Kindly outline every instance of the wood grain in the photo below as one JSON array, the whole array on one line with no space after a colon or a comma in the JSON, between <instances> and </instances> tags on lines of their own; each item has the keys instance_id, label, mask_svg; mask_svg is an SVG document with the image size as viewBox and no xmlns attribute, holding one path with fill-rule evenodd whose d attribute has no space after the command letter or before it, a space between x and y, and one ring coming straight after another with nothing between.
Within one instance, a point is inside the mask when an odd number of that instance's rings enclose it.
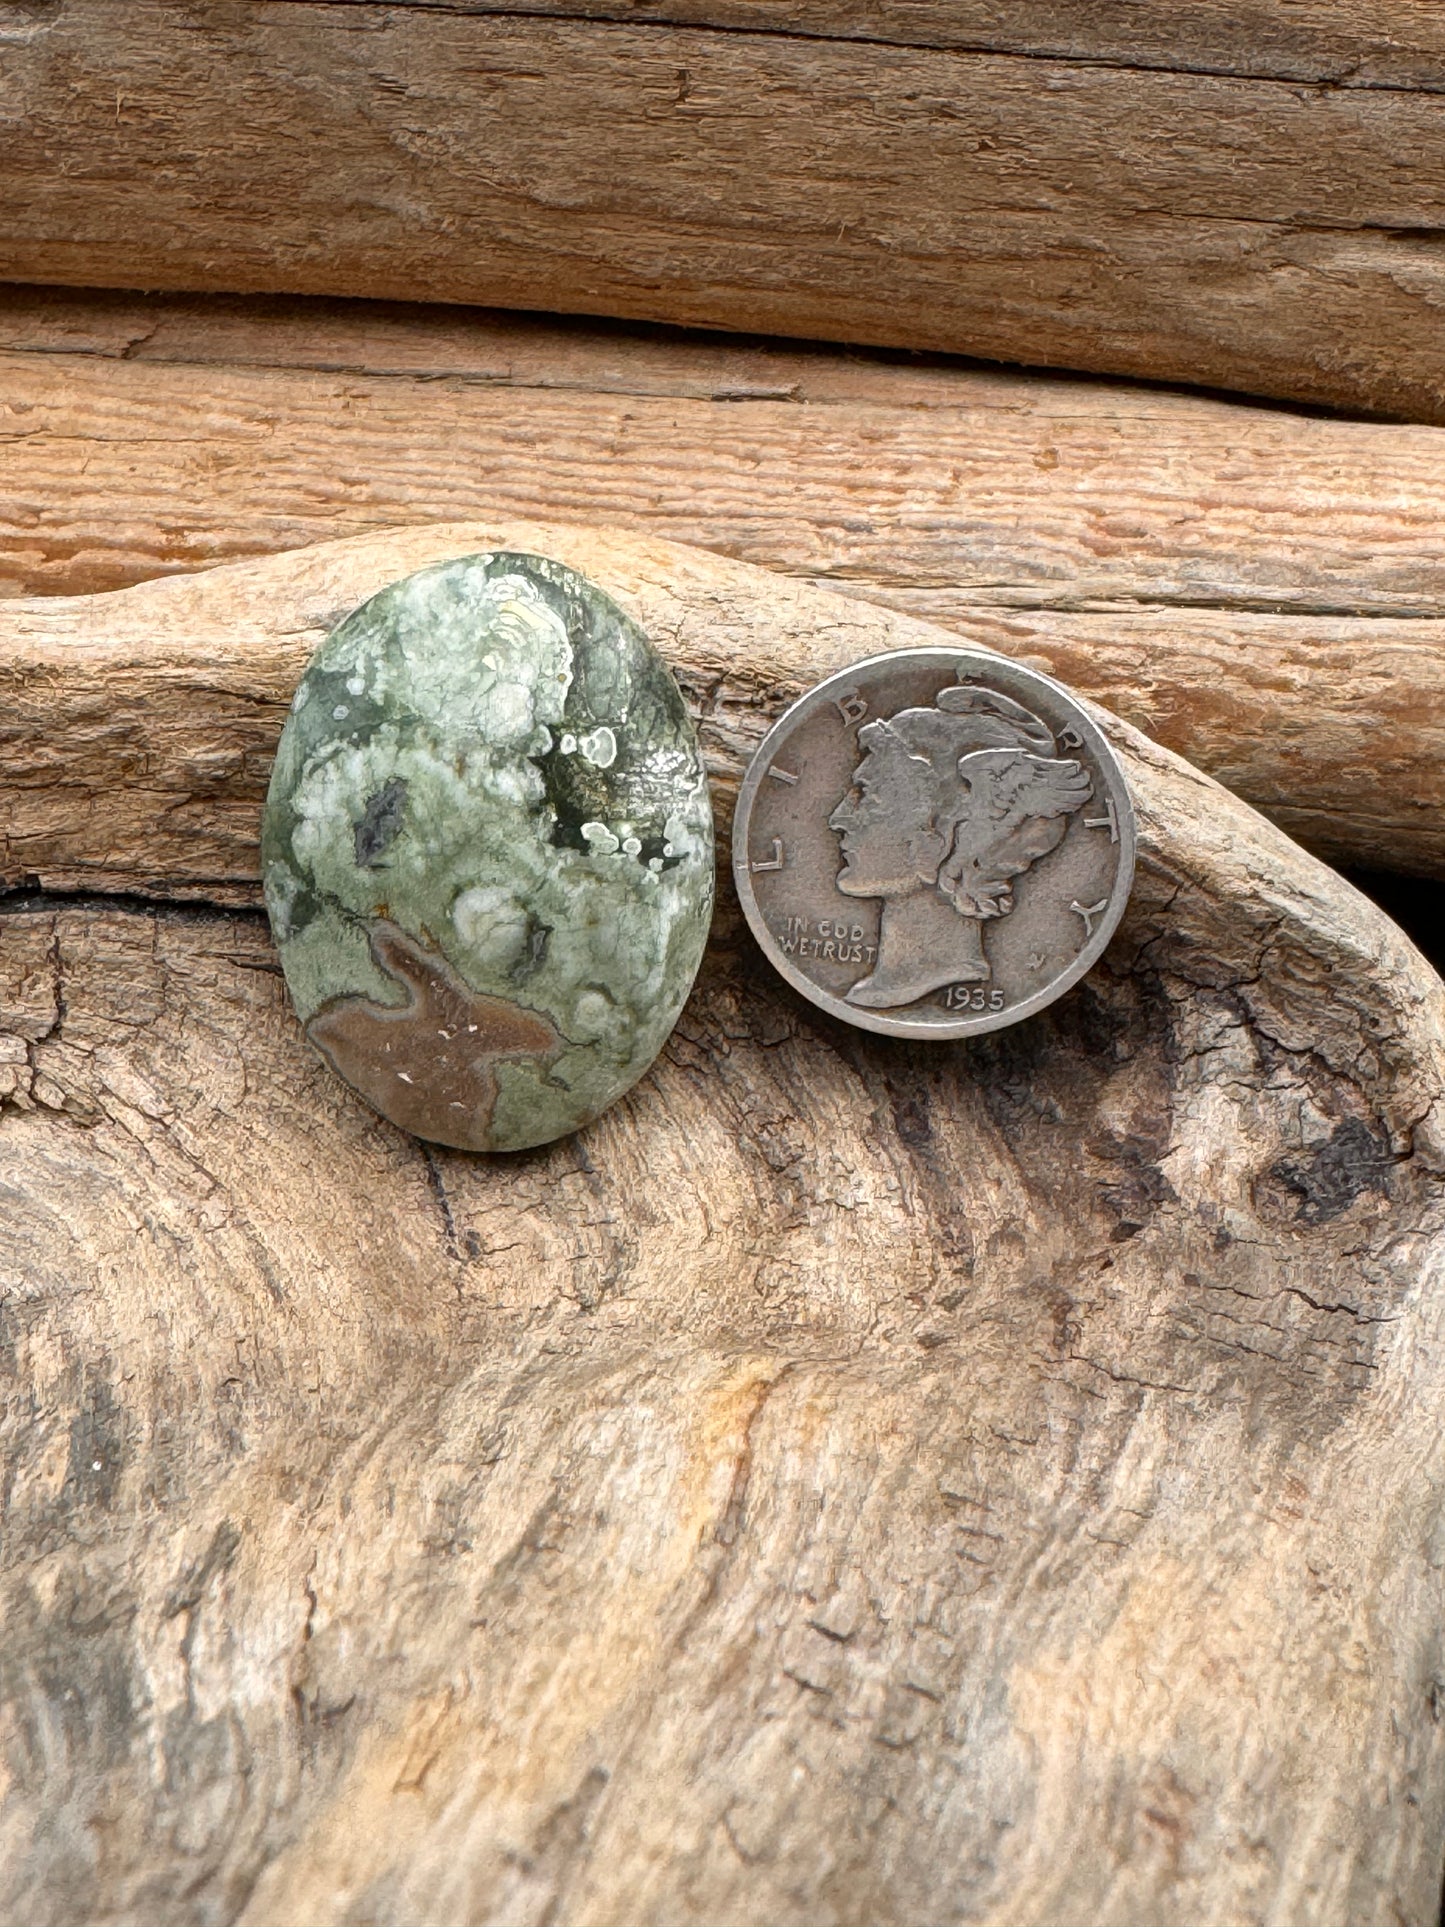
<instances>
[{"instance_id":1,"label":"wood grain","mask_svg":"<svg viewBox=\"0 0 1445 1927\"><path fill-rule=\"evenodd\" d=\"M1445 876L1445 463L1441 430L1321 419L1120 385L1019 378L946 365L424 310L150 301L13 291L0 302L0 586L16 592L98 590L309 541L403 524L516 515L629 525L887 602L1048 669L1214 773L1332 860ZM24 618L0 607L7 635Z\"/></svg>"},{"instance_id":2,"label":"wood grain","mask_svg":"<svg viewBox=\"0 0 1445 1927\"><path fill-rule=\"evenodd\" d=\"M1015 1927L1435 1921L1445 1817L1441 1644L1445 991L1392 925L1240 802L1122 724L1111 724L1141 815L1142 865L1133 907L1102 968L1046 1016L961 1050L901 1045L832 1026L774 982L725 906L697 993L655 1073L582 1139L505 1161L426 1152L363 1110L305 1048L255 914L39 896L0 902L0 1187L7 1347L0 1836L10 1911L34 1925L387 1920L601 1927L848 1927L949 1919ZM321 603L413 565L427 537L412 531L32 610L57 797L150 675L148 755L166 734L160 689L260 697L305 650ZM722 795L782 701L846 656L923 632L907 618L652 541L571 534L575 558L662 634L703 712ZM97 614L147 609L128 675ZM75 696L104 664L113 707L78 727ZM182 845L155 846L156 882Z\"/></svg>"},{"instance_id":3,"label":"wood grain","mask_svg":"<svg viewBox=\"0 0 1445 1927\"><path fill-rule=\"evenodd\" d=\"M94 597L0 600L0 749L8 774L0 812L0 881L15 887L173 894L226 903L259 901L257 836L261 801L286 708L305 662L331 625L400 572L480 549L511 546L555 556L587 572L599 537L579 527L492 520L389 531ZM1406 624L1372 623L1369 653L1352 652L1350 689L1317 706L1309 694L1332 670L1319 650L1280 653L1271 635L1247 658L1211 630L1175 632L1172 662L1192 667L1193 700L1174 687L1154 689L1152 702L1175 720L1186 703L1189 733L1211 746L1238 788L1268 791L1277 815L1324 849L1398 851L1407 841L1417 865L1445 870L1436 788L1417 787L1426 753L1443 747L1437 656L1419 651ZM1135 711L1146 708L1157 660L1115 620L1079 617L1046 626L1047 652L1035 617L975 610L964 627L976 643L1047 664L1080 690L1099 686L1103 661ZM884 633L901 645L938 632L903 611L888 630L883 609L745 569L756 602L809 611L833 670L869 652ZM693 578L692 551L664 542L649 546L654 581L630 588L632 610L671 660L678 660L683 616L665 580ZM709 687L690 691L705 737L716 726ZM214 581L227 584L224 627L207 614L220 605ZM1341 787L1353 776L1351 814L1341 817ZM165 631L185 638L184 647L155 645Z\"/></svg>"},{"instance_id":4,"label":"wood grain","mask_svg":"<svg viewBox=\"0 0 1445 1927\"><path fill-rule=\"evenodd\" d=\"M9 279L434 299L632 317L955 351L1002 360L1190 381L1428 420L1445 419L1438 327L1445 197L1445 62L1417 7L1394 57L1391 11L1323 42L1317 78L1292 76L1289 49L1309 41L1308 24L1284 29L1280 75L1189 68L1227 28L1214 8L1176 70L1122 58L1122 9L1094 44L1077 8L1061 52L978 51L701 25L272 0L199 10L175 0L58 0L9 31L0 70L0 269ZM1265 14L1259 7L1233 30L1244 40Z\"/></svg>"},{"instance_id":5,"label":"wood grain","mask_svg":"<svg viewBox=\"0 0 1445 1927\"><path fill-rule=\"evenodd\" d=\"M1253 0L1197 0L1185 10L1162 0L520 0L512 5L488 0L394 0L397 5L441 7L474 15L536 15L632 23L649 22L1011 54L1358 87L1395 85L1439 91L1445 69L1445 23L1432 0L1374 0L1365 8L1350 0Z\"/></svg>"}]
</instances>

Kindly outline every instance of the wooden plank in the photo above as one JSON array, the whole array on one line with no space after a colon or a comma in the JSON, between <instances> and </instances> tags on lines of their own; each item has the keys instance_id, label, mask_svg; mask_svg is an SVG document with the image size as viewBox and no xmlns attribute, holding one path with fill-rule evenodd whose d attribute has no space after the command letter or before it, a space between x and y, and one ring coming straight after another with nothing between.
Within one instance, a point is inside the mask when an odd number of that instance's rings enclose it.
<instances>
[{"instance_id":1,"label":"wooden plank","mask_svg":"<svg viewBox=\"0 0 1445 1927\"><path fill-rule=\"evenodd\" d=\"M231 569L233 607L240 609L249 582L257 594L284 593L292 627L282 651L263 609L222 636L200 625L213 593L207 574L140 585L115 596L0 601L0 742L8 778L0 824L0 882L12 888L100 891L240 903L259 902L257 832L270 762L291 694L308 655L343 612L390 579L379 570L502 546L542 552L585 569L597 535L579 528L493 521L388 531ZM1218 756L1238 788L1259 787L1275 801L1273 813L1304 841L1349 855L1406 849L1416 870L1443 873L1439 778L1424 776L1425 751L1441 757L1440 659L1412 648L1407 625L1380 622L1381 638L1351 662L1349 687L1313 709L1302 699L1331 667L1301 650L1229 648L1207 631L1177 638L1174 661L1193 670L1193 689L1158 688L1157 653L1082 617L1039 635L1037 617L977 610L965 627L970 639L1056 671L1078 689L1106 680L1133 691L1136 715L1153 704ZM895 630L880 631L881 611L828 595L808 607L825 615L830 669L864 654L886 633L899 648L916 639L916 618L900 613ZM652 577L629 584L630 605L666 648L677 616L665 584L695 574L694 551L662 543L647 551ZM718 737L707 684L690 692L719 780L736 740ZM187 636L183 682L152 644L158 625ZM764 576L777 609L793 608L805 585Z\"/></svg>"},{"instance_id":2,"label":"wooden plank","mask_svg":"<svg viewBox=\"0 0 1445 1927\"><path fill-rule=\"evenodd\" d=\"M908 1049L815 1020L757 961L726 904L697 993L657 1070L582 1139L502 1161L424 1150L368 1113L311 1054L289 1014L264 926L252 915L44 898L0 903L0 1192L12 1394L2 1408L6 1905L14 1920L307 1922L846 1923L1394 1922L1432 1927L1445 1823L1445 1731L1438 1720L1445 1373L1443 987L1373 907L1210 781L1119 724L1144 859L1130 913L1100 970L1039 1020L968 1049ZM135 613L128 660L151 677L153 743L210 689L218 740L232 744L224 680L284 686L323 610L415 565L423 530L33 608L38 740L63 772L90 763L98 809L134 822L135 796L109 779L115 737L75 726L79 685L126 694L112 625ZM698 553L573 533L574 558L662 636L705 713L721 797L783 700L841 660L919 633L907 619Z\"/></svg>"},{"instance_id":3,"label":"wooden plank","mask_svg":"<svg viewBox=\"0 0 1445 1927\"><path fill-rule=\"evenodd\" d=\"M1445 440L1438 429L1331 421L1118 385L1031 379L829 353L436 312L12 295L0 308L0 583L11 592L102 589L319 539L402 524L515 515L630 525L893 604L1047 668L1209 769L1332 860L1445 875ZM16 844L7 873L28 873Z\"/></svg>"},{"instance_id":4,"label":"wooden plank","mask_svg":"<svg viewBox=\"0 0 1445 1927\"><path fill-rule=\"evenodd\" d=\"M1445 439L1433 428L1333 421L1120 385L1028 378L838 354L413 310L151 303L14 294L0 308L6 462L1 583L11 589L91 590L357 527L497 507L520 513L599 512L792 572L916 587L965 587L976 601L1028 607L1165 606L1432 617L1444 610Z\"/></svg>"},{"instance_id":5,"label":"wooden plank","mask_svg":"<svg viewBox=\"0 0 1445 1927\"><path fill-rule=\"evenodd\" d=\"M728 27L749 33L779 33L994 54L1030 54L1044 60L1074 60L1193 73L1220 73L1348 87L1440 87L1445 64L1445 22L1431 0L1291 0L1198 0L1186 9L1162 0L528 0L528 4L489 4L489 0L394 0L402 6L434 6L455 13L536 13L569 19L665 23L682 27ZM357 0L331 0L331 4L354 7Z\"/></svg>"},{"instance_id":6,"label":"wooden plank","mask_svg":"<svg viewBox=\"0 0 1445 1927\"><path fill-rule=\"evenodd\" d=\"M1445 224L1445 102L1423 82L1354 87L1124 65L709 28L272 0L198 11L173 0L61 0L13 39L2 70L11 108L0 120L0 273L43 281L430 298L841 338L1203 383L1426 419L1445 419L1437 318L1445 282L1437 240Z\"/></svg>"},{"instance_id":7,"label":"wooden plank","mask_svg":"<svg viewBox=\"0 0 1445 1927\"><path fill-rule=\"evenodd\" d=\"M858 40L875 43L1029 55L1042 58L1334 84L1347 87L1400 86L1440 90L1445 69L1445 20L1432 0L1252 0L1196 0L1186 9L1164 0L517 0L517 4L493 4L488 0L393 0L396 5L434 7L475 15L530 15L631 23L648 22Z\"/></svg>"}]
</instances>

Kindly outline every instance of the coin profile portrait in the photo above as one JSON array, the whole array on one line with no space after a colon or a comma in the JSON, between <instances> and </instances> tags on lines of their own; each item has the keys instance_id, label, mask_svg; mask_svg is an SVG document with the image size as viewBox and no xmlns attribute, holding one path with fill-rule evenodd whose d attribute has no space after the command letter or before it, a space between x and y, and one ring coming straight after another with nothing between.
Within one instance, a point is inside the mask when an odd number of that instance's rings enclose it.
<instances>
[{"instance_id":1,"label":"coin profile portrait","mask_svg":"<svg viewBox=\"0 0 1445 1927\"><path fill-rule=\"evenodd\" d=\"M863 758L853 773L853 787L827 819L841 841L843 860L836 887L847 896L879 898L882 904L876 960L870 973L847 988L847 1002L871 1008L897 1008L950 983L988 982L992 973L984 948L984 924L1013 910L1012 880L1060 843L1070 815L1091 798L1093 785L1078 759L1057 757L1054 737L1037 716L999 691L961 685L940 691L934 702L867 723L858 731Z\"/></svg>"},{"instance_id":2,"label":"coin profile portrait","mask_svg":"<svg viewBox=\"0 0 1445 1927\"><path fill-rule=\"evenodd\" d=\"M996 1028L1039 1011L1078 981L1099 958L1127 904L1134 864L1134 816L1119 761L1096 723L1063 686L1015 662L978 652L924 647L869 659L826 679L796 702L767 735L744 777L734 824L733 866L742 908L770 963L812 1002L862 1028L910 1037L953 1038Z\"/></svg>"}]
</instances>

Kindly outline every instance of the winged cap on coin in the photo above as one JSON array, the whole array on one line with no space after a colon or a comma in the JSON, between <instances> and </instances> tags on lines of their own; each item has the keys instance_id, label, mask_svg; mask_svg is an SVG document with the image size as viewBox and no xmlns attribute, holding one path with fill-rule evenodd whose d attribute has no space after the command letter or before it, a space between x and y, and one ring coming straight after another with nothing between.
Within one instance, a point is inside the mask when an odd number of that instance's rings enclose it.
<instances>
[{"instance_id":1,"label":"winged cap on coin","mask_svg":"<svg viewBox=\"0 0 1445 1927\"><path fill-rule=\"evenodd\" d=\"M827 818L839 838L844 862L836 883L844 895L882 899L875 967L846 991L847 1002L882 1010L913 1002L945 984L988 981L992 973L984 948L983 924L1012 911L1012 880L1060 843L1069 817L1093 796L1092 782L1079 760L1057 757L1054 736L1035 714L1000 692L974 685L942 689L932 706L908 708L865 724L857 734L864 755L853 774L853 787Z\"/></svg>"}]
</instances>

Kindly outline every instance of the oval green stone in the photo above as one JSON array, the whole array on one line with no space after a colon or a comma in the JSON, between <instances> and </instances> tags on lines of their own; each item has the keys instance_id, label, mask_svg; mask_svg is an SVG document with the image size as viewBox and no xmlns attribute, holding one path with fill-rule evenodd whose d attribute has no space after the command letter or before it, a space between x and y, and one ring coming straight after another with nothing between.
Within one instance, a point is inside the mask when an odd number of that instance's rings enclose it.
<instances>
[{"instance_id":1,"label":"oval green stone","mask_svg":"<svg viewBox=\"0 0 1445 1927\"><path fill-rule=\"evenodd\" d=\"M308 1035L334 1069L379 1112L414 1135L460 1148L503 1152L544 1143L587 1124L646 1072L673 1026L695 978L709 927L715 878L711 807L698 741L675 680L642 631L594 585L568 567L533 555L476 555L426 568L382 590L338 625L306 668L284 729L266 803L262 839L265 898L290 994Z\"/></svg>"}]
</instances>

